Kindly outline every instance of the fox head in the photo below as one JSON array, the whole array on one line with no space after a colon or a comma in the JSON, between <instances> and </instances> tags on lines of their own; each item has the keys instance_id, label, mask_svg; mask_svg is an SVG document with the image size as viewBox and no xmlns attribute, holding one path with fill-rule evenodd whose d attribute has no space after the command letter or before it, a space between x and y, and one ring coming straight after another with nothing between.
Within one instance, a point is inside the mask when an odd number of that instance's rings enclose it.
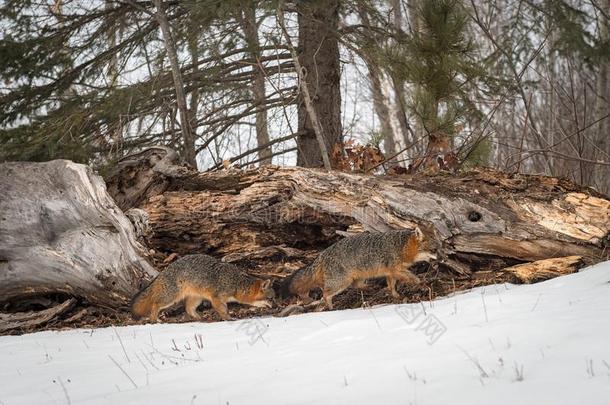
<instances>
[{"instance_id":1,"label":"fox head","mask_svg":"<svg viewBox=\"0 0 610 405\"><path fill-rule=\"evenodd\" d=\"M134 320L139 320L148 315L150 309L146 299L143 295L143 291L139 291L133 298L131 302L131 313Z\"/></svg>"},{"instance_id":2,"label":"fox head","mask_svg":"<svg viewBox=\"0 0 610 405\"><path fill-rule=\"evenodd\" d=\"M260 293L262 297L258 299L269 299L271 300L275 298L275 292L272 286L273 282L269 279L263 281L260 288Z\"/></svg>"},{"instance_id":3,"label":"fox head","mask_svg":"<svg viewBox=\"0 0 610 405\"><path fill-rule=\"evenodd\" d=\"M296 273L301 269L295 271L284 279L279 283L278 292L279 297L282 299L286 299L293 295L294 295L294 293L291 288L292 282L295 277Z\"/></svg>"},{"instance_id":4,"label":"fox head","mask_svg":"<svg viewBox=\"0 0 610 405\"><path fill-rule=\"evenodd\" d=\"M275 293L272 287L272 280L268 280L256 279L250 289L236 296L239 302L246 303L258 307L265 307L270 308L273 304L269 301L275 299Z\"/></svg>"}]
</instances>

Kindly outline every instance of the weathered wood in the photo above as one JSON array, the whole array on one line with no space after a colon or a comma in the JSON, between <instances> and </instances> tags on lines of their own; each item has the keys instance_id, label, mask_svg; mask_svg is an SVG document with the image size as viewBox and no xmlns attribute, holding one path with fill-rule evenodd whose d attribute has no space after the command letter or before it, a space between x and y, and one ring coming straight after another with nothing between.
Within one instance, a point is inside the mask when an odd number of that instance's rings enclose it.
<instances>
[{"instance_id":1,"label":"weathered wood","mask_svg":"<svg viewBox=\"0 0 610 405\"><path fill-rule=\"evenodd\" d=\"M576 272L584 265L583 257L577 256L564 257L548 259L512 266L504 269L503 271L514 275L521 281L525 283L529 283L542 281Z\"/></svg>"},{"instance_id":2,"label":"weathered wood","mask_svg":"<svg viewBox=\"0 0 610 405\"><path fill-rule=\"evenodd\" d=\"M0 301L9 301L31 296L56 294L80 297L94 304L109 307L116 307L125 303L136 292L143 277L151 277L157 272L142 258L146 250L136 241L131 223L116 205L108 194L103 180L86 166L63 160L57 160L43 163L13 162L0 164Z\"/></svg>"},{"instance_id":3,"label":"weathered wood","mask_svg":"<svg viewBox=\"0 0 610 405\"><path fill-rule=\"evenodd\" d=\"M32 311L6 314L0 313L0 334L11 330L26 330L47 323L53 319L71 309L76 304L76 299L70 298L62 303L42 311Z\"/></svg>"},{"instance_id":4,"label":"weathered wood","mask_svg":"<svg viewBox=\"0 0 610 405\"><path fill-rule=\"evenodd\" d=\"M153 147L122 158L111 172L105 176L108 191L121 210L125 211L137 206L150 197L164 192L168 187L171 179L183 178L197 173L179 164L179 159L176 152L166 147Z\"/></svg>"},{"instance_id":5,"label":"weathered wood","mask_svg":"<svg viewBox=\"0 0 610 405\"><path fill-rule=\"evenodd\" d=\"M486 169L480 169L458 176L436 175L373 176L299 168L266 167L261 169L243 171L234 169L208 173L193 173L172 178L166 176L165 191L140 205L149 215L149 222L152 232L148 240L155 249L183 254L201 252L223 255L253 252L272 246L319 249L335 241L341 233L356 231L380 231L419 225L426 235L436 242L448 266L462 274L481 268L498 270L510 265L555 257L582 256L587 264L608 258L610 223L610 201L602 196L564 180L541 176L509 175Z\"/></svg>"}]
</instances>

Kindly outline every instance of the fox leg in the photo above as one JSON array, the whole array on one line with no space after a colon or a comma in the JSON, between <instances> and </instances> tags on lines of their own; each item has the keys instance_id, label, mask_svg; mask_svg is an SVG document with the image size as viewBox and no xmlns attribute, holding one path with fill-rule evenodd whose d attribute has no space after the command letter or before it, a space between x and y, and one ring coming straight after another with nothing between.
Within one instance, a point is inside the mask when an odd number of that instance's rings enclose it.
<instances>
[{"instance_id":1,"label":"fox leg","mask_svg":"<svg viewBox=\"0 0 610 405\"><path fill-rule=\"evenodd\" d=\"M157 305L153 305L150 312L149 319L152 322L158 322L158 316L161 308Z\"/></svg>"},{"instance_id":2,"label":"fox leg","mask_svg":"<svg viewBox=\"0 0 610 405\"><path fill-rule=\"evenodd\" d=\"M227 321L232 320L232 317L230 316L226 302L223 301L217 297L210 298L210 302L212 306L220 316L223 320Z\"/></svg>"},{"instance_id":3,"label":"fox leg","mask_svg":"<svg viewBox=\"0 0 610 405\"><path fill-rule=\"evenodd\" d=\"M397 292L395 288L396 284L396 278L392 275L387 275L386 278L388 288L390 293L393 298L399 298L399 294Z\"/></svg>"},{"instance_id":4,"label":"fox leg","mask_svg":"<svg viewBox=\"0 0 610 405\"><path fill-rule=\"evenodd\" d=\"M327 291L324 291L323 294L323 299L327 308L327 309L332 310L333 308L332 299L335 294L332 293Z\"/></svg>"},{"instance_id":5,"label":"fox leg","mask_svg":"<svg viewBox=\"0 0 610 405\"><path fill-rule=\"evenodd\" d=\"M328 279L325 281L325 285L323 289L323 299L325 302L326 306L329 310L333 310L332 298L346 289L351 285L353 281L346 278L341 279Z\"/></svg>"},{"instance_id":6,"label":"fox leg","mask_svg":"<svg viewBox=\"0 0 610 405\"><path fill-rule=\"evenodd\" d=\"M416 276L408 270L405 269L398 272L394 273L394 277L404 282L408 285L419 285L422 281Z\"/></svg>"},{"instance_id":7,"label":"fox leg","mask_svg":"<svg viewBox=\"0 0 610 405\"><path fill-rule=\"evenodd\" d=\"M201 315L197 311L198 306L202 303L202 298L194 296L190 296L186 298L185 303L185 310L186 312L191 318L195 320L197 319L201 319Z\"/></svg>"}]
</instances>

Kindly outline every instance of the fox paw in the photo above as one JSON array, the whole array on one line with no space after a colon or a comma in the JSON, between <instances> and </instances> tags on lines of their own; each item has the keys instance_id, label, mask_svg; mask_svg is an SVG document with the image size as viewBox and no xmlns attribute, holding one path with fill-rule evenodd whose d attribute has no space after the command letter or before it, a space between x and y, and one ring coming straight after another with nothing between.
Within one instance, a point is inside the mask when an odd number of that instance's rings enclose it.
<instances>
[{"instance_id":1,"label":"fox paw","mask_svg":"<svg viewBox=\"0 0 610 405\"><path fill-rule=\"evenodd\" d=\"M268 301L258 301L254 303L253 306L260 308L271 308L272 306L272 304Z\"/></svg>"}]
</instances>

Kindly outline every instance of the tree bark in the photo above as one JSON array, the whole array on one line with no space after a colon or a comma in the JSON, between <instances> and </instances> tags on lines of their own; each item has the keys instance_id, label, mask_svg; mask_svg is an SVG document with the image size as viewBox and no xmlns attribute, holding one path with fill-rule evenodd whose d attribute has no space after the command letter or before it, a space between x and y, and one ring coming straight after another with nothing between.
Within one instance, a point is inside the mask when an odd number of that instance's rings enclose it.
<instances>
[{"instance_id":1,"label":"tree bark","mask_svg":"<svg viewBox=\"0 0 610 405\"><path fill-rule=\"evenodd\" d=\"M183 138L184 157L185 161L193 167L197 169L195 142L195 137L191 125L192 120L190 119L184 91L184 86L181 72L174 41L164 7L163 0L152 0L156 8L155 17L163 34L164 44L171 67L176 96L176 103L179 111L180 117L181 130Z\"/></svg>"},{"instance_id":2,"label":"tree bark","mask_svg":"<svg viewBox=\"0 0 610 405\"><path fill-rule=\"evenodd\" d=\"M394 94L395 104L395 114L400 129L400 133L405 145L412 145L411 149L406 151L408 156L412 157L420 154L421 148L417 141L419 132L412 130L408 120L407 113L406 97L404 90L404 82L395 77L391 77L392 86ZM397 34L402 32L403 16L400 0L391 0L393 15L393 20L394 28ZM415 18L412 10L411 12L411 18ZM410 0L409 5L414 1Z\"/></svg>"},{"instance_id":3,"label":"tree bark","mask_svg":"<svg viewBox=\"0 0 610 405\"><path fill-rule=\"evenodd\" d=\"M48 294L57 294L79 297L97 305L114 308L125 304L138 289L142 279L154 276L157 272L141 257L146 253L144 248L137 242L130 222L108 195L104 182L86 166L63 160L41 163L15 162L0 164L0 286L0 301L6 301Z\"/></svg>"},{"instance_id":4,"label":"tree bark","mask_svg":"<svg viewBox=\"0 0 610 405\"><path fill-rule=\"evenodd\" d=\"M245 5L241 13L241 24L250 53L250 57L256 63L253 67L253 82L252 91L254 102L257 106L263 106L266 99L265 78L264 68L260 63L260 46L258 36L258 25L256 19L256 3L250 3ZM268 121L267 110L263 108L255 114L257 143L258 147L269 144ZM272 164L272 150L271 146L261 148L258 152L258 157L261 166Z\"/></svg>"},{"instance_id":5,"label":"tree bark","mask_svg":"<svg viewBox=\"0 0 610 405\"><path fill-rule=\"evenodd\" d=\"M198 40L199 30L195 20L194 22L195 17L191 15L187 32L187 43L191 60L192 68L192 75L199 75L200 71L199 66L199 44ZM188 117L190 121L189 131L197 127L197 119L200 96L200 88L197 86L193 86L190 95ZM194 149L195 162L196 160L197 150ZM194 137L193 135L193 146L195 149Z\"/></svg>"},{"instance_id":6,"label":"tree bark","mask_svg":"<svg viewBox=\"0 0 610 405\"><path fill-rule=\"evenodd\" d=\"M298 2L297 6L299 30L299 61L304 71L306 84L312 99L316 114L323 128L324 139L327 150L332 150L334 145L342 141L339 49L338 44L337 33L339 18L339 0L330 0L326 2ZM301 92L301 99L298 105L298 130L301 135L297 139L298 152L297 157L297 165L309 167L321 167L323 163L322 154L315 134L315 130Z\"/></svg>"},{"instance_id":7,"label":"tree bark","mask_svg":"<svg viewBox=\"0 0 610 405\"><path fill-rule=\"evenodd\" d=\"M394 156L399 152L396 142L393 129L390 122L390 116L388 107L386 103L386 99L383 93L381 81L381 70L371 62L367 60L366 64L369 71L369 77L371 85L371 91L373 99L373 103L375 111L379 119L384 143L384 151L387 157ZM388 160L390 164L396 164L397 160L396 158Z\"/></svg>"},{"instance_id":8,"label":"tree bark","mask_svg":"<svg viewBox=\"0 0 610 405\"><path fill-rule=\"evenodd\" d=\"M243 171L229 170L168 178L165 188L139 206L149 214L149 225L152 231L148 241L154 249L182 254L200 252L222 255L256 252L274 246L320 249L337 240L340 234L362 231L381 231L418 225L444 259L446 265L461 274L475 270L497 270L520 263L567 256L581 256L586 263L598 262L608 257L610 240L610 201L602 196L565 180L540 176L508 175L488 169L481 169L459 176L392 176L378 177L300 168L269 168ZM141 171L129 175L134 179L151 177L152 170L140 165Z\"/></svg>"},{"instance_id":9,"label":"tree bark","mask_svg":"<svg viewBox=\"0 0 610 405\"><path fill-rule=\"evenodd\" d=\"M388 164L393 165L397 163L396 157L390 158L392 156L397 156L399 151L396 143L395 136L390 120L390 114L386 98L383 91L382 84L383 75L381 70L377 65L378 62L368 54L363 54L362 56L368 69L371 93L375 112L379 119L384 147L385 156L388 157ZM364 25L373 32L367 10L363 7L359 7L358 12ZM380 47L379 41L375 40L374 45Z\"/></svg>"},{"instance_id":10,"label":"tree bark","mask_svg":"<svg viewBox=\"0 0 610 405\"><path fill-rule=\"evenodd\" d=\"M596 119L600 120L597 126L597 134L596 138L599 139L599 145L597 150L602 152L598 154L601 160L607 161L610 153L610 87L608 77L610 73L610 61L607 55L606 58L601 61L597 75L596 82L596 91L597 95L596 102ZM600 3L605 15L600 13L599 29L600 33L600 42L607 44L610 39L610 23L607 17L610 13L610 0L602 0ZM608 179L609 171L599 168L596 172L597 182L602 192L610 192L610 185Z\"/></svg>"}]
</instances>

